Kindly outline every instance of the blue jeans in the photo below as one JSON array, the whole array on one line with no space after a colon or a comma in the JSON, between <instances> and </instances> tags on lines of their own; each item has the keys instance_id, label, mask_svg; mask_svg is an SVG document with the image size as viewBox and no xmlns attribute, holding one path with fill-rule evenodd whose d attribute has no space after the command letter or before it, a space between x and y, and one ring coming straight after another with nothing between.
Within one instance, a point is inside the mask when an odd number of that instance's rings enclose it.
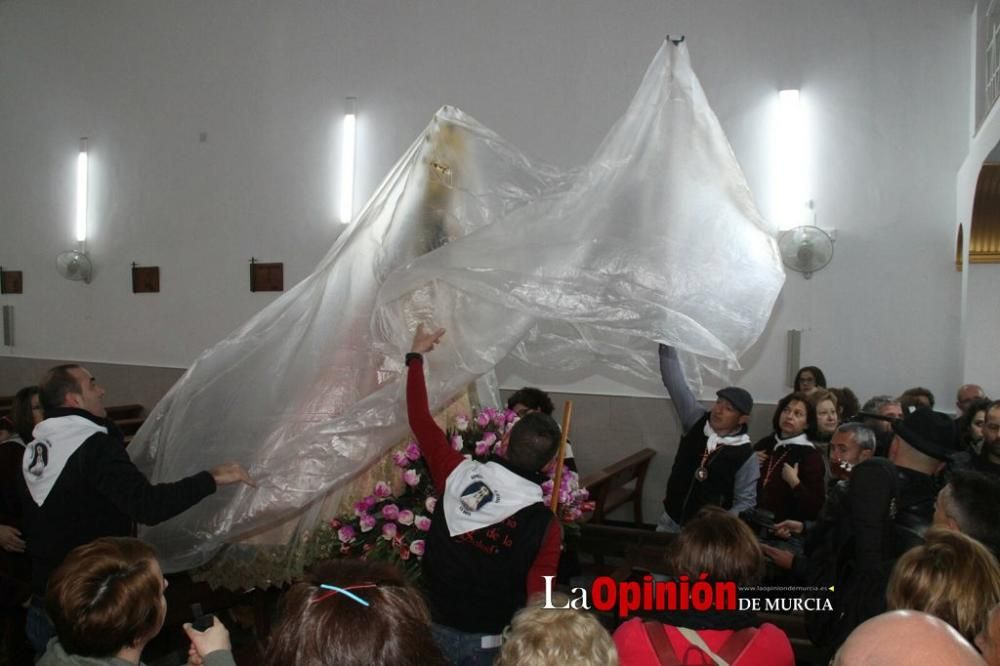
<instances>
[{"instance_id":1,"label":"blue jeans","mask_svg":"<svg viewBox=\"0 0 1000 666\"><path fill-rule=\"evenodd\" d=\"M32 596L27 613L25 629L28 639L38 658L45 652L50 639L55 637L54 625L46 613L43 598Z\"/></svg>"},{"instance_id":2,"label":"blue jeans","mask_svg":"<svg viewBox=\"0 0 1000 666\"><path fill-rule=\"evenodd\" d=\"M447 662L452 666L492 666L495 658L499 651L499 639L487 634L469 633L460 631L443 625L433 624L432 629L433 639L444 655ZM488 645L495 645L491 647L483 647L484 637Z\"/></svg>"}]
</instances>

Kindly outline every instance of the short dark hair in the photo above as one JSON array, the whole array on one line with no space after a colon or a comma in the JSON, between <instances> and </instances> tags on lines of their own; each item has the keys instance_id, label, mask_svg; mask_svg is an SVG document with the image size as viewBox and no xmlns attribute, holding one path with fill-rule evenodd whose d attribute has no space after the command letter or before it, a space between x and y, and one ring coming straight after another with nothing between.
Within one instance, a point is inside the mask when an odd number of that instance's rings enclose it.
<instances>
[{"instance_id":1,"label":"short dark hair","mask_svg":"<svg viewBox=\"0 0 1000 666\"><path fill-rule=\"evenodd\" d=\"M49 369L39 383L39 394L42 407L46 411L63 406L65 402L66 395L70 393L82 393L82 388L77 379L68 371L83 368L78 364L62 364Z\"/></svg>"},{"instance_id":2,"label":"short dark hair","mask_svg":"<svg viewBox=\"0 0 1000 666\"><path fill-rule=\"evenodd\" d=\"M1000 553L1000 525L995 518L1000 508L1000 481L978 472L966 470L959 470L951 473L948 480L950 491L945 501L950 503L946 512L954 519L963 533L981 542L995 555Z\"/></svg>"},{"instance_id":3,"label":"short dark hair","mask_svg":"<svg viewBox=\"0 0 1000 666\"><path fill-rule=\"evenodd\" d=\"M516 405L521 404L532 410L537 410L543 413L551 416L554 410L554 405L548 394L540 389L532 387L523 387L511 395L507 402L507 408L513 410Z\"/></svg>"},{"instance_id":4,"label":"short dark hair","mask_svg":"<svg viewBox=\"0 0 1000 666\"><path fill-rule=\"evenodd\" d=\"M807 414L807 423L805 431L808 437L811 438L815 436L817 428L817 422L816 409L814 404L806 394L799 392L793 392L782 398L777 404L772 420L772 426L775 433L780 433L780 421L781 413L791 402L798 401L804 403Z\"/></svg>"},{"instance_id":5,"label":"short dark hair","mask_svg":"<svg viewBox=\"0 0 1000 666\"><path fill-rule=\"evenodd\" d=\"M93 657L112 656L123 648L153 637L163 622L165 609L159 602L163 590L160 576L154 568L156 557L153 548L137 539L104 537L74 549L53 573L48 583L46 595L46 609L54 624L60 643L69 654Z\"/></svg>"},{"instance_id":6,"label":"short dark hair","mask_svg":"<svg viewBox=\"0 0 1000 666\"><path fill-rule=\"evenodd\" d=\"M27 386L18 390L13 399L11 410L11 417L15 430L25 444L29 443L32 438L32 433L34 426L33 411L31 405L32 397L39 394L39 390L37 386Z\"/></svg>"},{"instance_id":7,"label":"short dark hair","mask_svg":"<svg viewBox=\"0 0 1000 666\"><path fill-rule=\"evenodd\" d=\"M821 369L815 366L804 366L797 371L793 384L793 391L800 391L800 378L803 372L807 371L811 372L814 378L816 386L825 388L827 385L827 381L823 372Z\"/></svg>"},{"instance_id":8,"label":"short dark hair","mask_svg":"<svg viewBox=\"0 0 1000 666\"><path fill-rule=\"evenodd\" d=\"M718 506L709 505L704 507L690 520L686 522L677 538L673 540L667 550L667 563L671 573L696 578L705 572L712 581L731 581L741 585L752 585L761 581L765 568L765 561L762 549L752 530L740 519Z\"/></svg>"},{"instance_id":9,"label":"short dark hair","mask_svg":"<svg viewBox=\"0 0 1000 666\"><path fill-rule=\"evenodd\" d=\"M541 469L552 460L558 449L561 437L560 428L552 418L542 412L532 412L519 419L511 430L507 451L507 459L514 465L527 471L536 471Z\"/></svg>"},{"instance_id":10,"label":"short dark hair","mask_svg":"<svg viewBox=\"0 0 1000 666\"><path fill-rule=\"evenodd\" d=\"M835 394L837 402L840 420L845 421L852 419L860 410L860 403L855 393L848 387L835 387L828 389L830 393Z\"/></svg>"},{"instance_id":11,"label":"short dark hair","mask_svg":"<svg viewBox=\"0 0 1000 666\"><path fill-rule=\"evenodd\" d=\"M918 400L921 396L929 401L929 407L933 408L935 404L935 398L932 392L924 387L919 386L907 389L900 395L898 400L903 408L904 413L908 413L910 407L917 407L922 406Z\"/></svg>"},{"instance_id":12,"label":"short dark hair","mask_svg":"<svg viewBox=\"0 0 1000 666\"><path fill-rule=\"evenodd\" d=\"M437 666L445 663L440 651L432 639L430 614L420 594L398 570L387 564L358 560L345 559L321 562L311 569L305 581L294 584L283 597L280 620L272 631L264 662L265 666L323 666L334 663L344 666ZM345 588L356 585L375 586L348 590L370 604L364 605L344 594L321 588L323 584Z\"/></svg>"}]
</instances>

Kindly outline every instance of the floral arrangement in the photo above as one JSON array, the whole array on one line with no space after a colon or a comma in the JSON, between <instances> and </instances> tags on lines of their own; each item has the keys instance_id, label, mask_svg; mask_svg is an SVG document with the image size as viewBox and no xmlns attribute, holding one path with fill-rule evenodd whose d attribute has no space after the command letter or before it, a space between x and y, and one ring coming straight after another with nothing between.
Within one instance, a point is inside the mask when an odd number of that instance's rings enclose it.
<instances>
[{"instance_id":1,"label":"floral arrangement","mask_svg":"<svg viewBox=\"0 0 1000 666\"><path fill-rule=\"evenodd\" d=\"M313 533L310 539L314 558L319 559L340 556L387 560L397 565L413 578L419 577L419 561L424 552L425 539L437 501L429 473L417 442L411 441L403 449L393 452L392 459L401 476L395 485L403 489L396 494L388 481L378 481L371 493L354 504L353 513L333 519ZM483 462L493 455L501 457L505 454L507 437L518 417L514 411L483 408L472 416L458 415L445 435L454 449ZM563 522L572 523L593 507L587 490L579 488L579 475L565 467L561 478L558 515ZM551 478L542 487L545 504L550 505L554 482ZM550 477L554 475L554 463L547 471Z\"/></svg>"}]
</instances>

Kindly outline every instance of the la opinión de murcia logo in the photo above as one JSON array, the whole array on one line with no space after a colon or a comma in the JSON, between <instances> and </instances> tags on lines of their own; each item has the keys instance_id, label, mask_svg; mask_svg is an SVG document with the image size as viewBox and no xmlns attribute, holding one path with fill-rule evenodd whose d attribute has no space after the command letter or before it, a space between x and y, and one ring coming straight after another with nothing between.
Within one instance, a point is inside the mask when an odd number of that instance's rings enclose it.
<instances>
[{"instance_id":1,"label":"la opini\u00f3n de murcia logo","mask_svg":"<svg viewBox=\"0 0 1000 666\"><path fill-rule=\"evenodd\" d=\"M795 596L780 598L745 597L747 590L809 592L824 591L831 588L775 588L760 587L744 589L742 597L735 582L708 581L708 573L703 573L695 580L684 574L675 580L661 581L645 574L641 582L616 580L609 576L596 577L590 588L576 587L571 589L570 599L563 605L556 605L552 598L554 576L545 576L545 609L580 609L607 612L615 610L621 619L637 611L653 612L683 610L706 611L734 610L747 611L833 611L832 603L829 598Z\"/></svg>"}]
</instances>

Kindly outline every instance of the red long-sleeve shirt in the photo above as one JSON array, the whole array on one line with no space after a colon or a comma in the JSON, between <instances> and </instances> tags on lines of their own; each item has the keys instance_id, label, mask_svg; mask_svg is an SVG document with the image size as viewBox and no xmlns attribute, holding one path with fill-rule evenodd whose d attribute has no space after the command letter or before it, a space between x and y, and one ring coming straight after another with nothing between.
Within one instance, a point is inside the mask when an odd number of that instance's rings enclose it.
<instances>
[{"instance_id":1,"label":"red long-sleeve shirt","mask_svg":"<svg viewBox=\"0 0 1000 666\"><path fill-rule=\"evenodd\" d=\"M423 371L422 358L409 357L407 380L407 413L410 427L417 440L427 464L437 493L443 495L448 476L466 458L452 448L445 433L434 420L429 407ZM526 583L527 597L545 590L544 576L555 576L561 551L561 528L558 520L553 520L547 530L538 553L529 571Z\"/></svg>"}]
</instances>

